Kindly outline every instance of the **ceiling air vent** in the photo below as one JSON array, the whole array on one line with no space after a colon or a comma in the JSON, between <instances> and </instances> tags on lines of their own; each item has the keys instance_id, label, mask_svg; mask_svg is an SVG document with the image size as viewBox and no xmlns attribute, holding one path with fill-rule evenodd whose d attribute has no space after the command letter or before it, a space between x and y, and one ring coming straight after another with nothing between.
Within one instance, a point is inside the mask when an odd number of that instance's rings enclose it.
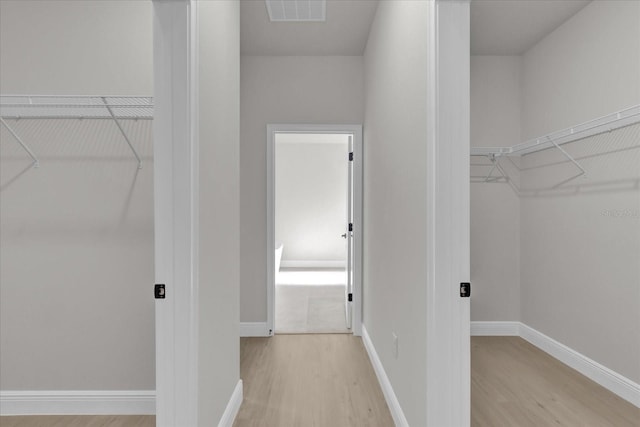
<instances>
[{"instance_id":1,"label":"ceiling air vent","mask_svg":"<svg viewBox=\"0 0 640 427\"><path fill-rule=\"evenodd\" d=\"M321 22L326 20L326 0L265 0L269 17L272 22Z\"/></svg>"}]
</instances>

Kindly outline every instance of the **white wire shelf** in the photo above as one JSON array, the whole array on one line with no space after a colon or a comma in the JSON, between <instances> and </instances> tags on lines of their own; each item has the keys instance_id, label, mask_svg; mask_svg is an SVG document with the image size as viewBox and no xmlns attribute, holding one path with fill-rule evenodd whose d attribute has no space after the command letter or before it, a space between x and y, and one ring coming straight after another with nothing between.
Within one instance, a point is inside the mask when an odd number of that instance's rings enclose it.
<instances>
[{"instance_id":1,"label":"white wire shelf","mask_svg":"<svg viewBox=\"0 0 640 427\"><path fill-rule=\"evenodd\" d=\"M585 175L587 172L580 163L564 149L561 145L586 139L586 138L629 126L640 122L640 105L636 105L626 109L582 123L578 125L555 132L509 147L472 147L470 153L472 157L485 157L491 162L486 165L490 169L484 178L477 178L472 182L483 182L487 183L506 182L513 188L516 194L520 194L520 190L500 163L500 157L521 156L549 149L555 148L579 170L577 174L557 185L558 186ZM500 175L493 175L496 170Z\"/></svg>"},{"instance_id":2,"label":"white wire shelf","mask_svg":"<svg viewBox=\"0 0 640 427\"><path fill-rule=\"evenodd\" d=\"M519 156L528 154L562 145L592 136L607 132L638 123L640 123L640 105L636 105L629 108L604 116L582 123L578 125L526 141L510 147L471 147L471 156L482 156L486 157L493 156Z\"/></svg>"},{"instance_id":3,"label":"white wire shelf","mask_svg":"<svg viewBox=\"0 0 640 427\"><path fill-rule=\"evenodd\" d=\"M142 168L142 161L125 130L121 124L121 120L149 120L153 119L153 98L149 97L114 96L80 96L64 95L60 96L44 95L0 95L0 122L10 133L17 142L33 160L33 167L39 167L39 159L5 119L107 119L113 121L138 162L138 167Z\"/></svg>"},{"instance_id":4,"label":"white wire shelf","mask_svg":"<svg viewBox=\"0 0 640 427\"><path fill-rule=\"evenodd\" d=\"M153 119L153 98L149 97L101 96L50 96L42 95L36 96L14 95L0 95L0 116L6 119L35 118L69 118L114 119Z\"/></svg>"}]
</instances>

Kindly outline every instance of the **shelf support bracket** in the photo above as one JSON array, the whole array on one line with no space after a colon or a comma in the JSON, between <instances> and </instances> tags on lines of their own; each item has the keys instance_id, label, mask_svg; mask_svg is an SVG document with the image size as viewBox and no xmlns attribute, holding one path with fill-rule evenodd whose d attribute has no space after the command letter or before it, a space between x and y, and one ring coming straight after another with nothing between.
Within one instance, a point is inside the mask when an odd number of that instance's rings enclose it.
<instances>
[{"instance_id":1,"label":"shelf support bracket","mask_svg":"<svg viewBox=\"0 0 640 427\"><path fill-rule=\"evenodd\" d=\"M105 97L100 97L104 105L117 126L121 134L127 143L134 155L138 163L138 169L142 169L142 164L141 159L132 144L122 126L120 122L115 115L112 110Z\"/></svg>"},{"instance_id":2,"label":"shelf support bracket","mask_svg":"<svg viewBox=\"0 0 640 427\"><path fill-rule=\"evenodd\" d=\"M554 188L573 180L581 176L586 175L586 170L581 166L579 162L574 159L569 153L553 140L551 137L547 136L547 139L572 163L581 171L578 174L570 178L555 186Z\"/></svg>"},{"instance_id":3,"label":"shelf support bracket","mask_svg":"<svg viewBox=\"0 0 640 427\"><path fill-rule=\"evenodd\" d=\"M511 188L518 197L522 194L519 187L515 184L511 178L504 169L499 163L500 162L496 162L496 166L499 172L504 176L506 181Z\"/></svg>"},{"instance_id":4,"label":"shelf support bracket","mask_svg":"<svg viewBox=\"0 0 640 427\"><path fill-rule=\"evenodd\" d=\"M6 122L1 116L0 118L0 122L10 133L31 158L33 161L33 167L38 168L39 166L39 160L32 151L22 140L10 126Z\"/></svg>"},{"instance_id":5,"label":"shelf support bracket","mask_svg":"<svg viewBox=\"0 0 640 427\"><path fill-rule=\"evenodd\" d=\"M501 178L498 177L493 177L492 175L495 170L496 170L497 166L497 162L496 155L494 154L489 154L487 157L493 165L484 180L485 183L495 181Z\"/></svg>"}]
</instances>

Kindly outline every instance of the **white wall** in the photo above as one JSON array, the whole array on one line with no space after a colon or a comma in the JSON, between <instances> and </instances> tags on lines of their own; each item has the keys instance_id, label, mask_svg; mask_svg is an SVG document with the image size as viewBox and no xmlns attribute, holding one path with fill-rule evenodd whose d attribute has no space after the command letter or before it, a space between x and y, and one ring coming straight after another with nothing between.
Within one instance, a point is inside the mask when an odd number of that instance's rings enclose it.
<instances>
[{"instance_id":1,"label":"white wall","mask_svg":"<svg viewBox=\"0 0 640 427\"><path fill-rule=\"evenodd\" d=\"M426 345L427 327L427 218L427 39L428 5L424 2L380 2L365 52L365 74L366 112L364 126L364 229L363 274L364 322L409 424L415 426L426 426L426 379L427 350ZM392 332L398 335L399 357L394 357Z\"/></svg>"},{"instance_id":2,"label":"white wall","mask_svg":"<svg viewBox=\"0 0 640 427\"><path fill-rule=\"evenodd\" d=\"M128 122L123 124L136 135L133 141L144 159L141 171L113 123L102 120L23 120L16 123L9 121L40 157L41 168L31 169L29 159L4 128L0 134L0 183L0 360L0 390L153 390L155 386L154 353L154 305L149 293L153 282L153 172L150 121Z\"/></svg>"},{"instance_id":3,"label":"white wall","mask_svg":"<svg viewBox=\"0 0 640 427\"><path fill-rule=\"evenodd\" d=\"M153 174L150 121L125 122L134 144L144 158L143 169L139 171L129 149L113 123L105 120L23 120L13 125L41 158L40 169L28 169L13 182L8 182L29 164L25 155L3 128L1 136L0 273L0 390L151 390L155 389L154 306L150 294L153 281ZM146 2L45 2L1 1L0 6L0 93L25 93L150 95L152 86L151 4Z\"/></svg>"},{"instance_id":4,"label":"white wall","mask_svg":"<svg viewBox=\"0 0 640 427\"><path fill-rule=\"evenodd\" d=\"M483 183L473 179L471 187L471 278L473 285L471 300L471 317L473 321L503 321L520 319L520 202L518 197L507 183ZM521 107L521 56L471 56L471 146L512 146L521 141L520 119ZM472 157L472 175L483 177L491 171L490 162L482 158ZM510 172L515 171L507 161L500 160ZM495 171L494 176L500 173Z\"/></svg>"},{"instance_id":5,"label":"white wall","mask_svg":"<svg viewBox=\"0 0 640 427\"><path fill-rule=\"evenodd\" d=\"M594 1L523 55L523 106L522 135L525 140L558 130L637 104L640 87L638 72L640 29L640 3L636 1Z\"/></svg>"},{"instance_id":6,"label":"white wall","mask_svg":"<svg viewBox=\"0 0 640 427\"><path fill-rule=\"evenodd\" d=\"M363 57L275 57L241 56L241 112L240 175L241 291L241 322L264 322L267 318L266 192L266 125L270 123L358 124L363 122Z\"/></svg>"},{"instance_id":7,"label":"white wall","mask_svg":"<svg viewBox=\"0 0 640 427\"><path fill-rule=\"evenodd\" d=\"M217 426L239 379L239 252L239 178L239 108L240 74L239 3L232 0L211 2L199 2L199 99L200 103L199 154L200 161L199 232L199 311L198 426Z\"/></svg>"},{"instance_id":8,"label":"white wall","mask_svg":"<svg viewBox=\"0 0 640 427\"><path fill-rule=\"evenodd\" d=\"M347 135L313 134L275 134L275 191L276 205L275 231L276 241L284 245L282 260L283 266L293 266L297 267L318 265L308 261L322 261L324 265L334 267L344 266L346 258L346 244L341 235L346 232L347 216L347 193L348 139Z\"/></svg>"},{"instance_id":9,"label":"white wall","mask_svg":"<svg viewBox=\"0 0 640 427\"><path fill-rule=\"evenodd\" d=\"M521 184L525 188L545 190L521 200L521 252L522 322L538 330L636 382L640 382L640 238L640 194L639 190L640 170L640 129L636 126L564 146L585 166L588 176L564 184L564 193L548 189L575 173L576 169L554 150L525 157ZM523 56L523 136L527 138L572 125L640 103L640 2L595 1L590 4ZM615 216L615 212L629 212L622 216Z\"/></svg>"},{"instance_id":10,"label":"white wall","mask_svg":"<svg viewBox=\"0 0 640 427\"><path fill-rule=\"evenodd\" d=\"M151 4L149 0L134 1L102 0L83 1L69 0L41 1L1 0L0 5L0 50L2 57L0 64L0 91L4 94L21 94L122 95L151 96L153 92L153 66Z\"/></svg>"}]
</instances>

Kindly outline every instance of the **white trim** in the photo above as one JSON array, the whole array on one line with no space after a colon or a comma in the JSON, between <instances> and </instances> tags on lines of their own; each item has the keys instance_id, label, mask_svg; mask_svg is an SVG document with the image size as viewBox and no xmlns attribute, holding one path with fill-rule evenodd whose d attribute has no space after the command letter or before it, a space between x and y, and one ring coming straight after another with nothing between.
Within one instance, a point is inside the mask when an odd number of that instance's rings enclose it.
<instances>
[{"instance_id":1,"label":"white trim","mask_svg":"<svg viewBox=\"0 0 640 427\"><path fill-rule=\"evenodd\" d=\"M270 124L267 127L267 174L266 180L267 186L267 246L266 250L267 254L267 329L271 336L275 328L275 277L276 273L275 268L275 151L274 134Z\"/></svg>"},{"instance_id":2,"label":"white trim","mask_svg":"<svg viewBox=\"0 0 640 427\"><path fill-rule=\"evenodd\" d=\"M119 390L115 391L0 391L0 416L24 415L155 415L155 390L141 391Z\"/></svg>"},{"instance_id":3,"label":"white trim","mask_svg":"<svg viewBox=\"0 0 640 427\"><path fill-rule=\"evenodd\" d=\"M427 58L426 115L425 120L426 142L426 233L418 237L427 241L426 272L426 335L427 361L426 377L418 380L426 382L427 392L425 407L426 427L470 426L470 298L461 298L458 291L459 283L470 281L470 173L469 165L470 85L469 65L470 57L470 6L468 1L435 0L427 2L425 21L428 30L426 52Z\"/></svg>"},{"instance_id":4,"label":"white trim","mask_svg":"<svg viewBox=\"0 0 640 427\"><path fill-rule=\"evenodd\" d=\"M166 285L166 299L156 299L156 426L163 427L182 425L196 425L198 417L198 284L198 94L198 2L193 0L177 2L153 0L154 30L154 190L155 246L155 281Z\"/></svg>"},{"instance_id":5,"label":"white trim","mask_svg":"<svg viewBox=\"0 0 640 427\"><path fill-rule=\"evenodd\" d=\"M559 342L540 332L522 323L520 325L520 336L524 339L585 376L594 381L615 394L640 408L640 385Z\"/></svg>"},{"instance_id":6,"label":"white trim","mask_svg":"<svg viewBox=\"0 0 640 427\"><path fill-rule=\"evenodd\" d=\"M199 8L197 0L188 0L189 6L189 21L188 68L189 76L187 82L188 87L189 117L189 167L183 172L188 173L191 196L190 203L188 239L190 254L190 264L188 272L191 280L186 285L191 286L190 290L185 290L185 294L190 300L182 308L188 310L189 318L188 330L189 334L187 343L188 351L184 353L182 360L178 359L176 363L184 361L191 364L187 371L189 376L186 384L190 394L182 397L180 403L188 413L185 419L198 419L200 410L198 406L199 398L199 321L200 315L199 311L200 255L200 223L199 219L200 207L200 159L199 155L200 139L200 78L199 71L200 67L199 56L200 51L199 42ZM186 345L183 343L177 342L177 345Z\"/></svg>"},{"instance_id":7,"label":"white trim","mask_svg":"<svg viewBox=\"0 0 640 427\"><path fill-rule=\"evenodd\" d=\"M471 321L471 336L519 336L520 328L520 322L516 321Z\"/></svg>"},{"instance_id":8,"label":"white trim","mask_svg":"<svg viewBox=\"0 0 640 427\"><path fill-rule=\"evenodd\" d=\"M232 427L233 424L243 401L243 384L242 380L239 380L234 390L217 427Z\"/></svg>"},{"instance_id":9,"label":"white trim","mask_svg":"<svg viewBox=\"0 0 640 427\"><path fill-rule=\"evenodd\" d=\"M381 387L385 399L390 411L396 427L408 427L409 425L388 377L379 358L365 326L366 325L362 325L362 339L366 350Z\"/></svg>"},{"instance_id":10,"label":"white trim","mask_svg":"<svg viewBox=\"0 0 640 427\"><path fill-rule=\"evenodd\" d=\"M267 337L273 335L269 333L269 329L266 322L240 322L240 337Z\"/></svg>"},{"instance_id":11,"label":"white trim","mask_svg":"<svg viewBox=\"0 0 640 427\"><path fill-rule=\"evenodd\" d=\"M281 268L345 268L346 263L345 260L281 260L280 264Z\"/></svg>"},{"instance_id":12,"label":"white trim","mask_svg":"<svg viewBox=\"0 0 640 427\"><path fill-rule=\"evenodd\" d=\"M273 124L267 124L267 133L267 244L266 248L267 258L267 324L269 331L275 330L275 205L274 201L275 193L275 163L274 134L287 132L300 133L352 134L354 158L353 173L354 179L353 186L354 190L353 199L354 210L353 215L354 227L353 234L354 238L353 305L353 334L359 337L362 333L362 247L363 237L362 216L363 170L362 125L356 125Z\"/></svg>"}]
</instances>

